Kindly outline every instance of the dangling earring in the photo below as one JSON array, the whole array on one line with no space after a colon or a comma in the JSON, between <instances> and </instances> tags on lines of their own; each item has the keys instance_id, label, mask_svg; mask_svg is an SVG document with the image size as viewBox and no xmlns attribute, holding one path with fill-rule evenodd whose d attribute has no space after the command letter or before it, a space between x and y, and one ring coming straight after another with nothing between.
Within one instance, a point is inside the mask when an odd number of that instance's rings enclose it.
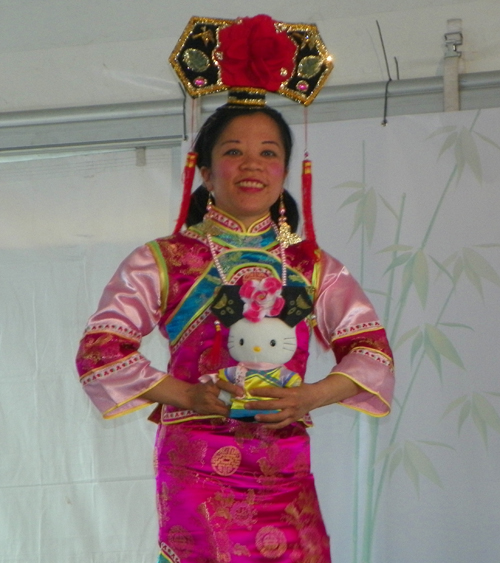
<instances>
[{"instance_id":1,"label":"dangling earring","mask_svg":"<svg viewBox=\"0 0 500 563\"><path fill-rule=\"evenodd\" d=\"M206 213L209 214L211 213L213 204L214 204L214 200L213 200L211 192L209 190L208 195L206 207Z\"/></svg>"},{"instance_id":2,"label":"dangling earring","mask_svg":"<svg viewBox=\"0 0 500 563\"><path fill-rule=\"evenodd\" d=\"M292 233L290 225L287 222L283 191L280 193L279 206L278 233L277 240L284 248L302 241L301 237L295 233Z\"/></svg>"}]
</instances>

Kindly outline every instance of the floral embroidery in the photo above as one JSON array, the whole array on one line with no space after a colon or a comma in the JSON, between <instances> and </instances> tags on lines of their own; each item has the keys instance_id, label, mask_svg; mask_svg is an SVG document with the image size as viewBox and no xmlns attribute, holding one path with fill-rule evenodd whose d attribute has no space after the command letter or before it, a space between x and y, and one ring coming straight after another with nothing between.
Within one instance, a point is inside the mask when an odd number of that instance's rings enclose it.
<instances>
[{"instance_id":1,"label":"floral embroidery","mask_svg":"<svg viewBox=\"0 0 500 563\"><path fill-rule=\"evenodd\" d=\"M241 462L241 453L239 449L233 446L225 446L216 451L213 456L211 462L212 467L217 474L224 476L228 476L236 472Z\"/></svg>"},{"instance_id":2,"label":"floral embroidery","mask_svg":"<svg viewBox=\"0 0 500 563\"><path fill-rule=\"evenodd\" d=\"M320 532L321 518L317 498L313 490L306 490L304 489L299 492L294 502L290 503L285 509L284 520L296 528L299 540L302 556L300 563L323 563L324 559L324 554L329 552L329 542L328 537Z\"/></svg>"},{"instance_id":3,"label":"floral embroidery","mask_svg":"<svg viewBox=\"0 0 500 563\"><path fill-rule=\"evenodd\" d=\"M178 555L181 560L190 556L193 550L194 540L191 533L183 527L179 525L174 525L170 530L168 534L168 539L169 543Z\"/></svg>"},{"instance_id":4,"label":"floral embroidery","mask_svg":"<svg viewBox=\"0 0 500 563\"><path fill-rule=\"evenodd\" d=\"M287 543L285 534L278 528L271 526L264 526L257 532L256 539L256 545L260 553L265 557L269 559L276 559L282 556L285 552L287 548Z\"/></svg>"}]
</instances>

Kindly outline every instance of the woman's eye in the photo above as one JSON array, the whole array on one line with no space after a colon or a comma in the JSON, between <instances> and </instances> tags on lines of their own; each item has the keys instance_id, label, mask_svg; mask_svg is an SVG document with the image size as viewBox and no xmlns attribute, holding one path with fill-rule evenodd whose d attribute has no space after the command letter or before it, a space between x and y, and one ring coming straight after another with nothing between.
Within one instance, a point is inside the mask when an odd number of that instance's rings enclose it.
<instances>
[{"instance_id":1,"label":"woman's eye","mask_svg":"<svg viewBox=\"0 0 500 563\"><path fill-rule=\"evenodd\" d=\"M242 347L244 344L244 340L242 337L239 341L239 343Z\"/></svg>"},{"instance_id":2,"label":"woman's eye","mask_svg":"<svg viewBox=\"0 0 500 563\"><path fill-rule=\"evenodd\" d=\"M262 152L262 155L266 157L276 157L276 153L274 151L270 150L266 150Z\"/></svg>"},{"instance_id":3,"label":"woman's eye","mask_svg":"<svg viewBox=\"0 0 500 563\"><path fill-rule=\"evenodd\" d=\"M233 148L234 149L229 149L223 154L230 156L236 156L240 155L240 153L239 149Z\"/></svg>"},{"instance_id":4,"label":"woman's eye","mask_svg":"<svg viewBox=\"0 0 500 563\"><path fill-rule=\"evenodd\" d=\"M276 341L274 339L270 341L270 345L273 347L277 346L276 345Z\"/></svg>"}]
</instances>

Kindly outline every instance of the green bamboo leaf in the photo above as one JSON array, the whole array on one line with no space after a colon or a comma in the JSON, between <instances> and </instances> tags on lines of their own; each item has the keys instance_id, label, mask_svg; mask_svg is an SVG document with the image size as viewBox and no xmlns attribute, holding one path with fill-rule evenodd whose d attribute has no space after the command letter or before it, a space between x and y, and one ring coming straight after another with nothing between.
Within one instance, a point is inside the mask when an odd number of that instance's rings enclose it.
<instances>
[{"instance_id":1,"label":"green bamboo leaf","mask_svg":"<svg viewBox=\"0 0 500 563\"><path fill-rule=\"evenodd\" d=\"M433 261L440 271L439 273L438 271L438 277L440 273L441 272L448 276L452 282L454 282L453 277L444 266L444 265L431 256L431 260Z\"/></svg>"},{"instance_id":2,"label":"green bamboo leaf","mask_svg":"<svg viewBox=\"0 0 500 563\"><path fill-rule=\"evenodd\" d=\"M423 344L424 336L423 338L423 334L420 330L418 334L416 337L413 341L411 349L411 363L413 363L415 357L418 352L421 348Z\"/></svg>"},{"instance_id":3,"label":"green bamboo leaf","mask_svg":"<svg viewBox=\"0 0 500 563\"><path fill-rule=\"evenodd\" d=\"M476 408L479 415L485 423L498 433L500 433L500 417L491 403L488 401L481 395L474 393L472 401L475 408Z\"/></svg>"},{"instance_id":4,"label":"green bamboo leaf","mask_svg":"<svg viewBox=\"0 0 500 563\"><path fill-rule=\"evenodd\" d=\"M487 426L485 420L482 418L481 413L476 404L472 401L471 413L472 419L481 436L486 447L488 447L488 439Z\"/></svg>"},{"instance_id":5,"label":"green bamboo leaf","mask_svg":"<svg viewBox=\"0 0 500 563\"><path fill-rule=\"evenodd\" d=\"M376 465L389 456L400 446L396 443L388 447L383 450L377 457L375 461L374 465Z\"/></svg>"},{"instance_id":6,"label":"green bamboo leaf","mask_svg":"<svg viewBox=\"0 0 500 563\"><path fill-rule=\"evenodd\" d=\"M458 432L460 435L461 429L465 421L469 416L471 412L471 401L467 400L463 405L461 410L459 414L458 423Z\"/></svg>"},{"instance_id":7,"label":"green bamboo leaf","mask_svg":"<svg viewBox=\"0 0 500 563\"><path fill-rule=\"evenodd\" d=\"M363 209L362 200L360 200L357 205L356 207L354 219L353 229L349 240L351 239L361 226L362 225L363 215Z\"/></svg>"},{"instance_id":8,"label":"green bamboo leaf","mask_svg":"<svg viewBox=\"0 0 500 563\"><path fill-rule=\"evenodd\" d=\"M463 256L466 264L472 269L481 277L500 287L500 277L493 267L490 264L481 254L470 248L463 248Z\"/></svg>"},{"instance_id":9,"label":"green bamboo leaf","mask_svg":"<svg viewBox=\"0 0 500 563\"><path fill-rule=\"evenodd\" d=\"M375 191L372 187L366 194L363 203L363 222L365 226L368 243L371 244L373 240L375 230L377 215L377 200Z\"/></svg>"},{"instance_id":10,"label":"green bamboo leaf","mask_svg":"<svg viewBox=\"0 0 500 563\"><path fill-rule=\"evenodd\" d=\"M482 285L481 278L471 266L466 262L464 262L464 271L466 276L477 290L483 300L484 297Z\"/></svg>"},{"instance_id":11,"label":"green bamboo leaf","mask_svg":"<svg viewBox=\"0 0 500 563\"><path fill-rule=\"evenodd\" d=\"M444 152L450 148L455 145L456 142L458 137L458 132L454 132L449 135L448 136L442 146L439 153L438 158L440 158Z\"/></svg>"},{"instance_id":12,"label":"green bamboo leaf","mask_svg":"<svg viewBox=\"0 0 500 563\"><path fill-rule=\"evenodd\" d=\"M435 366L439 376L441 380L442 378L441 356L438 351L434 347L428 336L427 331L425 331L424 338L424 349L425 353L434 365Z\"/></svg>"},{"instance_id":13,"label":"green bamboo leaf","mask_svg":"<svg viewBox=\"0 0 500 563\"><path fill-rule=\"evenodd\" d=\"M423 251L419 250L415 255L412 272L413 280L418 296L423 307L425 307L428 293L429 283L429 271L426 257Z\"/></svg>"},{"instance_id":14,"label":"green bamboo leaf","mask_svg":"<svg viewBox=\"0 0 500 563\"><path fill-rule=\"evenodd\" d=\"M334 189L339 188L351 188L363 190L366 186L364 183L353 181L346 181L346 182L333 186Z\"/></svg>"},{"instance_id":15,"label":"green bamboo leaf","mask_svg":"<svg viewBox=\"0 0 500 563\"><path fill-rule=\"evenodd\" d=\"M388 297L388 293L383 291L367 288L363 288L366 294L367 293L378 295L385 297Z\"/></svg>"},{"instance_id":16,"label":"green bamboo leaf","mask_svg":"<svg viewBox=\"0 0 500 563\"><path fill-rule=\"evenodd\" d=\"M379 254L389 252L401 252L408 251L412 250L413 247L408 245L395 244L387 247L377 252L377 254Z\"/></svg>"},{"instance_id":17,"label":"green bamboo leaf","mask_svg":"<svg viewBox=\"0 0 500 563\"><path fill-rule=\"evenodd\" d=\"M383 196L379 194L379 196L386 207L394 216L397 220L399 219L399 215L398 214L392 207L389 203Z\"/></svg>"},{"instance_id":18,"label":"green bamboo leaf","mask_svg":"<svg viewBox=\"0 0 500 563\"><path fill-rule=\"evenodd\" d=\"M483 140L488 143L492 145L499 150L500 150L500 145L499 145L489 138L479 133L474 131L474 135L475 134L481 138Z\"/></svg>"},{"instance_id":19,"label":"green bamboo leaf","mask_svg":"<svg viewBox=\"0 0 500 563\"><path fill-rule=\"evenodd\" d=\"M463 260L460 256L456 261L454 265L453 272L453 279L455 284L458 282L464 270L464 265Z\"/></svg>"},{"instance_id":20,"label":"green bamboo leaf","mask_svg":"<svg viewBox=\"0 0 500 563\"><path fill-rule=\"evenodd\" d=\"M452 323L440 322L439 325L442 326L446 326L454 328L464 328L469 330L474 331L474 330L471 326L460 323Z\"/></svg>"},{"instance_id":21,"label":"green bamboo leaf","mask_svg":"<svg viewBox=\"0 0 500 563\"><path fill-rule=\"evenodd\" d=\"M456 130L456 126L445 126L441 128L440 128L426 138L427 139L433 138L434 137L445 133L449 133Z\"/></svg>"},{"instance_id":22,"label":"green bamboo leaf","mask_svg":"<svg viewBox=\"0 0 500 563\"><path fill-rule=\"evenodd\" d=\"M362 190L358 190L360 191L355 192L352 194L340 205L339 210L346 206L356 202L360 200L363 196L364 194Z\"/></svg>"},{"instance_id":23,"label":"green bamboo leaf","mask_svg":"<svg viewBox=\"0 0 500 563\"><path fill-rule=\"evenodd\" d=\"M403 452L401 448L399 448L392 457L392 458L389 465L389 479L391 478L394 472L401 463L403 459Z\"/></svg>"},{"instance_id":24,"label":"green bamboo leaf","mask_svg":"<svg viewBox=\"0 0 500 563\"><path fill-rule=\"evenodd\" d=\"M412 253L411 252L407 252L395 257L387 268L384 273L384 275L393 269L404 264L412 257Z\"/></svg>"},{"instance_id":25,"label":"green bamboo leaf","mask_svg":"<svg viewBox=\"0 0 500 563\"><path fill-rule=\"evenodd\" d=\"M403 464L405 471L410 479L413 483L415 487L418 495L419 493L419 474L417 469L414 465L410 455L408 455L406 446L405 445L403 456Z\"/></svg>"},{"instance_id":26,"label":"green bamboo leaf","mask_svg":"<svg viewBox=\"0 0 500 563\"><path fill-rule=\"evenodd\" d=\"M482 183L482 167L479 152L474 138L471 132L466 128L462 128L460 135L460 144L463 154L465 162L470 168L479 183Z\"/></svg>"},{"instance_id":27,"label":"green bamboo leaf","mask_svg":"<svg viewBox=\"0 0 500 563\"><path fill-rule=\"evenodd\" d=\"M417 326L403 334L398 340L394 347L394 350L396 350L400 347L408 340L411 338L420 330L418 326Z\"/></svg>"},{"instance_id":28,"label":"green bamboo leaf","mask_svg":"<svg viewBox=\"0 0 500 563\"><path fill-rule=\"evenodd\" d=\"M419 440L419 444L420 443L426 444L431 446L442 447L456 451L456 448L453 447L448 444L443 443L439 442L431 441Z\"/></svg>"},{"instance_id":29,"label":"green bamboo leaf","mask_svg":"<svg viewBox=\"0 0 500 563\"><path fill-rule=\"evenodd\" d=\"M459 252L457 251L452 254L446 259L442 262L443 266L446 268L447 268L452 264L453 264L459 255Z\"/></svg>"},{"instance_id":30,"label":"green bamboo leaf","mask_svg":"<svg viewBox=\"0 0 500 563\"><path fill-rule=\"evenodd\" d=\"M411 460L412 464L418 472L440 487L442 487L442 482L429 457L417 446L411 442L405 442L405 456L408 456Z\"/></svg>"},{"instance_id":31,"label":"green bamboo leaf","mask_svg":"<svg viewBox=\"0 0 500 563\"><path fill-rule=\"evenodd\" d=\"M447 416L466 401L468 396L464 395L455 400L451 403L449 405L441 418L442 419L443 419Z\"/></svg>"},{"instance_id":32,"label":"green bamboo leaf","mask_svg":"<svg viewBox=\"0 0 500 563\"><path fill-rule=\"evenodd\" d=\"M464 369L463 363L456 349L446 335L438 328L430 324L426 324L426 334L434 349L440 354L459 367Z\"/></svg>"}]
</instances>

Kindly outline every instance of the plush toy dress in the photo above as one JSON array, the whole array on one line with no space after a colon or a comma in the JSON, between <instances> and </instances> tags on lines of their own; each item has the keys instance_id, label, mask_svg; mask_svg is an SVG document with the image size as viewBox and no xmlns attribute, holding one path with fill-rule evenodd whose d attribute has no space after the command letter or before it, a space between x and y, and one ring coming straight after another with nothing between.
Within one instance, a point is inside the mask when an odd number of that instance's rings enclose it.
<instances>
[{"instance_id":1,"label":"plush toy dress","mask_svg":"<svg viewBox=\"0 0 500 563\"><path fill-rule=\"evenodd\" d=\"M213 251L230 284L242 286L247 280L282 279L282 267L286 267L287 286L305 288L314 303L314 313L294 326L297 348L285 368L303 378L306 370L309 341L314 330L333 351L337 362L331 373L340 372L357 383L363 390L342 404L377 417L388 413L393 389L392 357L385 334L372 307L360 287L340 263L305 241L286 248L285 266L272 221L266 216L246 230L238 221L213 208L210 219L181 233L151 242L135 251L123 262L105 290L96 313L90 319L79 349L77 364L83 386L105 418L116 417L151 404L139 396L169 375L195 384L201 376L239 363L227 353L228 328L218 322L210 308L217 289L222 284L214 259ZM279 563L326 563L330 561L329 540L322 520L310 467L309 438L306 429L310 417L274 432L263 424L206 416L165 405L156 408L151 417L158 425L155 454L160 563L239 563L275 561ZM157 327L167 340L171 356L167 371L156 370L139 351L141 338ZM214 367L214 344L222 338L222 350ZM209 232L213 249L206 239Z\"/></svg>"}]
</instances>

